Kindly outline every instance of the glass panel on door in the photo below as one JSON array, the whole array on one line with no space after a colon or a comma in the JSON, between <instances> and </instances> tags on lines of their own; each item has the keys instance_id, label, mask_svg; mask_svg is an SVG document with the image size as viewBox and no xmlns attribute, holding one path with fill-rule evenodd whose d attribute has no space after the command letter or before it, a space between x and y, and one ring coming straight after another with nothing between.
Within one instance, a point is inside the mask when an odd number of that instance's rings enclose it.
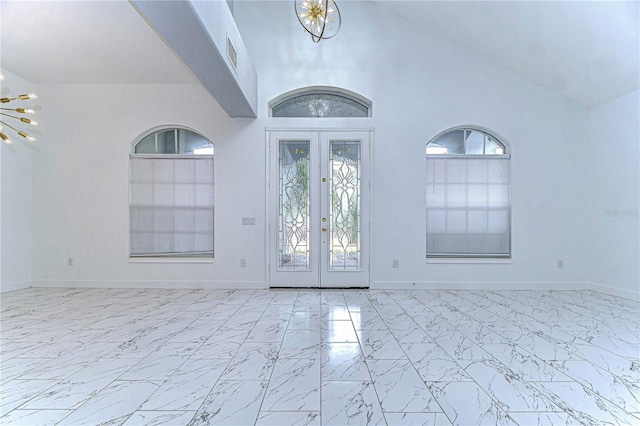
<instances>
[{"instance_id":1,"label":"glass panel on door","mask_svg":"<svg viewBox=\"0 0 640 426\"><path fill-rule=\"evenodd\" d=\"M361 266L360 255L361 213L361 198L360 141L330 141L330 148L329 210L330 220L329 225L331 231L329 253L330 251L329 270L360 270Z\"/></svg>"},{"instance_id":2,"label":"glass panel on door","mask_svg":"<svg viewBox=\"0 0 640 426\"><path fill-rule=\"evenodd\" d=\"M310 167L310 141L279 141L278 172L279 208L278 227L278 269L310 270L310 231L309 227L310 217Z\"/></svg>"}]
</instances>

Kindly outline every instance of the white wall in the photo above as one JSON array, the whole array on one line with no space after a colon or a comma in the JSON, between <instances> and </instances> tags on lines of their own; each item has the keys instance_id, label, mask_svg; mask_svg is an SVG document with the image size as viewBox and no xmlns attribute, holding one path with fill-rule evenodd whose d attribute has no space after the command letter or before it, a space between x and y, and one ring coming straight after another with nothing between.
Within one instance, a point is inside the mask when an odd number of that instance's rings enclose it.
<instances>
[{"instance_id":1,"label":"white wall","mask_svg":"<svg viewBox=\"0 0 640 426\"><path fill-rule=\"evenodd\" d=\"M31 268L32 264L31 251L32 225L32 158L40 154L37 150L38 142L33 146L28 145L23 142L23 138L15 134L12 130L6 128L2 130L13 140L14 144L10 147L0 142L0 282L0 293L30 287L31 283ZM1 73L5 78L2 82L1 97L14 97L21 94L35 91L34 86L29 82L3 69ZM2 106L14 108L33 105L32 101L26 102L15 101ZM30 134L34 132L27 128ZM39 117L33 118L38 121Z\"/></svg>"},{"instance_id":2,"label":"white wall","mask_svg":"<svg viewBox=\"0 0 640 426\"><path fill-rule=\"evenodd\" d=\"M342 120L268 119L266 107L269 100L286 91L310 85L335 85L357 92L373 100L373 119L352 119L351 125L358 127L375 127L373 266L373 287L440 287L557 288L584 287L588 281L588 235L587 194L584 141L589 137L586 127L587 111L582 107L432 34L372 2L340 2L343 21L341 30L335 38L314 45L298 24L289 2L236 2L235 15L259 76L260 91L258 127L343 127L350 122ZM503 136L512 145L513 259L512 264L445 264L427 264L425 260L425 167L424 148L429 139L445 129L464 124L484 126ZM400 259L400 269L392 269L392 258ZM564 270L556 267L557 260L564 260Z\"/></svg>"},{"instance_id":3,"label":"white wall","mask_svg":"<svg viewBox=\"0 0 640 426\"><path fill-rule=\"evenodd\" d=\"M265 287L264 267L264 227L262 219L256 226L241 226L241 216L262 217L265 203L263 192L264 182L262 134L257 139L244 136L252 120L229 119L212 97L200 85L67 85L40 87L40 99L45 107L42 115L43 131L46 135L41 154L34 164L34 209L37 219L34 223L34 255L33 280L35 286L196 287ZM129 177L129 156L131 145L145 132L157 126L173 124L190 127L212 140L215 147L215 259L213 264L157 264L129 262L129 215L128 211ZM240 269L240 257L247 258L247 269ZM68 257L74 257L74 266L67 266Z\"/></svg>"},{"instance_id":4,"label":"white wall","mask_svg":"<svg viewBox=\"0 0 640 426\"><path fill-rule=\"evenodd\" d=\"M640 93L637 91L620 98L591 109L589 116L590 142L590 177L589 184L592 191L590 211L591 223L592 257L591 280L605 291L632 298L640 298L640 234L639 203L640 181Z\"/></svg>"},{"instance_id":5,"label":"white wall","mask_svg":"<svg viewBox=\"0 0 640 426\"><path fill-rule=\"evenodd\" d=\"M372 288L589 288L592 284L592 215L591 154L587 110L578 105L430 33L370 2L340 2L344 26L335 38L315 45L297 24L290 2L243 2L235 2L235 17L259 76L259 119L230 119L204 89L196 85L76 85L39 87L46 143L34 161L33 283L42 286L70 286L267 287L266 251L265 128L346 128L375 128L373 205ZM503 136L512 147L513 261L509 264L427 264L425 260L425 144L444 129L463 124L484 126ZM128 255L128 156L131 143L146 130L165 124L189 126L215 142L216 258L212 264L167 264L129 263ZM281 119L268 117L267 102L283 92L310 85L333 85L355 91L373 100L373 117L358 119ZM241 217L256 217L256 226L241 226ZM400 269L392 269L392 258L400 259ZM76 266L67 266L67 257L74 256ZM247 258L247 269L240 268L240 258ZM556 260L564 260L565 268L557 269Z\"/></svg>"}]
</instances>

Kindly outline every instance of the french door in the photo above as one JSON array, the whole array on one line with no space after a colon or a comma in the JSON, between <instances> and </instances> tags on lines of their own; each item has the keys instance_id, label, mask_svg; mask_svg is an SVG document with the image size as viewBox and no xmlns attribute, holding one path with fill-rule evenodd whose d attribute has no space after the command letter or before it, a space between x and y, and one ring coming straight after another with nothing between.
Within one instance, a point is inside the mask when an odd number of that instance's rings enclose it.
<instances>
[{"instance_id":1,"label":"french door","mask_svg":"<svg viewBox=\"0 0 640 426\"><path fill-rule=\"evenodd\" d=\"M269 268L270 287L369 287L370 272L369 263L369 157L370 131L271 131L269 138L270 151L269 214L270 219L269 234L270 255Z\"/></svg>"}]
</instances>

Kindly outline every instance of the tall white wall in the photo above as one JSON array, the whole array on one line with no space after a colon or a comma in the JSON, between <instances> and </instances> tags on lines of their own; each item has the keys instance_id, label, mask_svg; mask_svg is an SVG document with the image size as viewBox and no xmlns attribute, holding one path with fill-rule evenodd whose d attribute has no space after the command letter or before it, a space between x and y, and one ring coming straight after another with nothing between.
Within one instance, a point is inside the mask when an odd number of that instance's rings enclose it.
<instances>
[{"instance_id":1,"label":"tall white wall","mask_svg":"<svg viewBox=\"0 0 640 426\"><path fill-rule=\"evenodd\" d=\"M439 287L558 288L583 287L588 281L588 193L585 142L588 138L587 111L580 106L430 33L417 25L395 15L379 4L343 1L339 3L343 20L341 29L335 38L314 44L295 19L290 2L236 2L235 15L259 76L260 88L258 127L375 127L373 207L373 287ZM512 234L513 259L511 264L427 264L425 258L425 145L435 134L457 125L478 125L492 130L503 136L512 147ZM373 100L373 117L369 119L338 120L324 119L269 119L266 107L269 100L284 92L311 85L336 85L359 93ZM400 268L392 269L393 258L400 259ZM558 270L556 260L563 260L565 267Z\"/></svg>"},{"instance_id":2,"label":"tall white wall","mask_svg":"<svg viewBox=\"0 0 640 426\"><path fill-rule=\"evenodd\" d=\"M183 287L265 288L268 284L266 234L266 128L375 128L373 176L372 288L585 288L599 283L603 289L620 287L607 278L592 278L592 244L601 239L590 232L593 222L592 154L588 110L427 31L371 2L340 2L344 26L334 39L315 44L303 32L293 14L291 2L242 2L235 2L235 17L257 71L259 84L258 119L230 119L205 90L197 85L76 85L39 87L44 125L41 152L33 159L33 283L40 286ZM462 124L487 127L505 138L512 148L512 262L507 264L427 264L425 258L425 145L433 136L448 128ZM129 261L128 174L130 145L144 132L160 125L189 126L211 139L215 146L215 260L211 263L134 263ZM339 86L357 92L373 100L373 117L357 119L285 119L268 117L267 102L288 90L311 85ZM256 217L256 226L241 226L241 217ZM400 258L400 268L392 269L392 258ZM240 268L240 258L247 258L247 268ZM564 260L565 268L557 269L556 260ZM74 266L67 266L67 257L74 257Z\"/></svg>"},{"instance_id":3,"label":"tall white wall","mask_svg":"<svg viewBox=\"0 0 640 426\"><path fill-rule=\"evenodd\" d=\"M229 118L210 95L200 85L66 85L40 87L40 99L44 106L42 118L46 142L34 165L34 210L37 218L34 222L34 255L33 280L35 286L188 287L265 287L264 228L262 219L256 226L241 226L241 217L263 217L264 205L263 135L258 131L258 139L245 135L252 120ZM130 263L129 258L129 155L132 145L145 132L162 125L178 125L192 128L210 139L215 145L215 260L211 263ZM247 259L247 268L240 269L240 257ZM68 257L74 257L74 266L68 266Z\"/></svg>"},{"instance_id":4,"label":"tall white wall","mask_svg":"<svg viewBox=\"0 0 640 426\"><path fill-rule=\"evenodd\" d=\"M2 129L15 143L10 147L0 142L0 293L30 287L32 262L31 251L32 225L32 166L33 158L39 155L37 148L30 147L22 142L23 138L15 134L11 129ZM35 91L33 84L3 69L1 73L5 78L2 82L1 97L14 97L21 94ZM13 108L32 104L32 101L18 106L18 100L2 106Z\"/></svg>"},{"instance_id":5,"label":"tall white wall","mask_svg":"<svg viewBox=\"0 0 640 426\"><path fill-rule=\"evenodd\" d=\"M589 184L592 193L590 210L591 224L589 231L591 235L592 263L591 280L606 291L616 293L627 297L640 298L640 231L639 204L640 180L640 93L638 91L591 109L589 116L590 142Z\"/></svg>"}]
</instances>

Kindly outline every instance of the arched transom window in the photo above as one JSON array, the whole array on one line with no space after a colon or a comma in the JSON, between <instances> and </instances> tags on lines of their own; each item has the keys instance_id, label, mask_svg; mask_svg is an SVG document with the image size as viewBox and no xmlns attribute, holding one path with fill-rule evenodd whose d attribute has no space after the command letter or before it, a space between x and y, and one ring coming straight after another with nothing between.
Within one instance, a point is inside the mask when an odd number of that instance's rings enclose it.
<instances>
[{"instance_id":1,"label":"arched transom window","mask_svg":"<svg viewBox=\"0 0 640 426\"><path fill-rule=\"evenodd\" d=\"M506 150L505 145L496 138L485 131L473 128L456 128L444 132L437 136L427 144L426 154L431 155L501 155L506 154Z\"/></svg>"},{"instance_id":2,"label":"arched transom window","mask_svg":"<svg viewBox=\"0 0 640 426\"><path fill-rule=\"evenodd\" d=\"M175 154L198 155L213 155L213 143L203 136L191 130L183 128L169 128L155 131L142 138L134 147L135 154Z\"/></svg>"},{"instance_id":3,"label":"arched transom window","mask_svg":"<svg viewBox=\"0 0 640 426\"><path fill-rule=\"evenodd\" d=\"M371 101L362 96L344 89L332 87L310 87L308 88L295 90L282 95L276 98L269 103L272 117L371 117Z\"/></svg>"}]
</instances>

